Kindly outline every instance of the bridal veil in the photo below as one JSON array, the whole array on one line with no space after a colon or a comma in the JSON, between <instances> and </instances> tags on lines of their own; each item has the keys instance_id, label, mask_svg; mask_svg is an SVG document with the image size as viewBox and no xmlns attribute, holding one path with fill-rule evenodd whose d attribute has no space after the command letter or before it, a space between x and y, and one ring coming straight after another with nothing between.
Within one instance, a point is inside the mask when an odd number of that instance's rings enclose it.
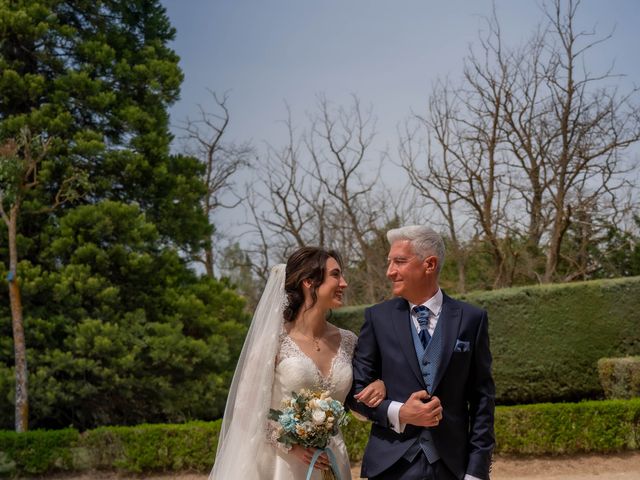
<instances>
[{"instance_id":1,"label":"bridal veil","mask_svg":"<svg viewBox=\"0 0 640 480\"><path fill-rule=\"evenodd\" d=\"M229 392L219 436L215 462L209 480L229 480L234 479L255 480L272 477L271 473L275 462L275 453L272 446L266 442L265 427L271 400L271 393L280 334L283 322L285 265L279 264L272 268L270 275L255 312L239 358Z\"/></svg>"}]
</instances>

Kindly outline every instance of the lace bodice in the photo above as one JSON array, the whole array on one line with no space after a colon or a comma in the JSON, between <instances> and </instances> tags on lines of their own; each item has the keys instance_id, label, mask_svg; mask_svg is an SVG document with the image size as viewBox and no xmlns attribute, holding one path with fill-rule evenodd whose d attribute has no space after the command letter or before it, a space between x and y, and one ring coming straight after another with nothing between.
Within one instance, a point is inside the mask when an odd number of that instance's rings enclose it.
<instances>
[{"instance_id":1,"label":"lace bodice","mask_svg":"<svg viewBox=\"0 0 640 480\"><path fill-rule=\"evenodd\" d=\"M274 384L272 394L272 408L279 408L282 399L290 397L292 391L298 391L303 388L308 388L328 390L333 398L343 403L351 387L352 379L352 359L357 339L356 335L351 331L340 329L341 339L339 348L331 363L330 370L325 378L312 359L308 357L288 335L284 330L280 336L280 346L276 364Z\"/></svg>"},{"instance_id":2,"label":"lace bodice","mask_svg":"<svg viewBox=\"0 0 640 480\"><path fill-rule=\"evenodd\" d=\"M280 344L276 362L274 382L272 389L271 408L280 409L282 405L282 400L290 398L292 392L296 392L304 388L316 390L329 391L331 397L343 403L350 390L352 381L352 359L357 340L356 335L351 331L340 329L341 340L338 350L331 362L330 369L326 377L321 372L311 358L307 356L283 329L279 339ZM267 437L274 446L287 450L281 445L276 442L276 436L275 422L268 421L267 428Z\"/></svg>"},{"instance_id":3,"label":"lace bodice","mask_svg":"<svg viewBox=\"0 0 640 480\"><path fill-rule=\"evenodd\" d=\"M282 408L282 399L290 398L292 392L296 392L304 388L317 390L318 389L329 391L331 397L343 403L352 385L352 359L358 337L351 331L340 329L340 345L337 352L331 362L328 374L324 376L310 357L305 354L283 329L279 339L279 346L272 389L271 408L278 409ZM285 480L303 478L306 471L306 465L286 456L287 448L277 441L277 430L275 421L267 420L266 425L266 433L267 441L280 452L276 461L276 472L273 477L278 480ZM343 479L350 479L349 462L342 436L339 434L330 440L329 446L338 457L342 470L341 474ZM320 478L319 471L316 471L312 479Z\"/></svg>"}]
</instances>

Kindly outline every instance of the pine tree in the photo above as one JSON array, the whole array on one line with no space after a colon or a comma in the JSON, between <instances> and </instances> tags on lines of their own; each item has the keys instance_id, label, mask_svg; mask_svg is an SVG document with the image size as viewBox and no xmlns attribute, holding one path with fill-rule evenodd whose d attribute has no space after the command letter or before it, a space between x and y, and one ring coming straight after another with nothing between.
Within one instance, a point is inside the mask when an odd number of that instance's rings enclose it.
<instances>
[{"instance_id":1,"label":"pine tree","mask_svg":"<svg viewBox=\"0 0 640 480\"><path fill-rule=\"evenodd\" d=\"M238 346L244 329L242 308L232 307L241 301L215 281L201 280L187 268L178 251L200 249L211 228L199 202L206 190L202 177L202 166L192 157L171 155L168 108L178 97L182 78L177 55L167 46L176 34L158 0L105 1L0 0L0 146L12 146L26 130L48 148L40 159L29 189L21 189L20 211L15 220L16 263L12 271L8 246L9 228L0 229L0 273L11 278L3 290L12 285L22 289L26 351L29 367L32 426L96 425L102 422L133 423L140 404L142 420L163 420L195 415L200 407L186 408L184 398L204 386L210 367L221 374L210 391L222 392ZM0 410L6 419L11 388L7 378L15 367L8 302L0 302ZM166 358L168 373L134 347L166 333L174 346L202 342L191 348L193 364L176 365ZM90 413L98 398L115 399L118 382L109 382L120 375L149 389L146 394L163 389L152 384L159 381L167 392L185 379L175 395L166 395L159 410L130 390L106 413ZM91 355L98 355L104 337L119 345L108 355L123 355L110 376L93 375L73 386L83 374L103 368ZM10 167L17 155L0 158L0 195L5 212L12 206L8 193L18 177ZM228 320L230 332L214 366L206 351L215 334ZM89 218L100 231L77 227L77 216ZM178 306L188 312L188 306L201 310L201 316L171 313ZM116 230L112 224L123 217L137 219ZM79 347L87 336L99 341L88 350ZM208 325L198 338L192 322ZM126 268L117 261L122 255L136 267ZM224 298L231 304L226 311L219 304ZM55 385L59 395L47 391ZM90 397L93 403L76 403ZM139 248L139 237L148 238ZM141 249L138 256L126 256ZM200 300L194 291L204 292ZM147 360L156 367L149 370Z\"/></svg>"}]
</instances>

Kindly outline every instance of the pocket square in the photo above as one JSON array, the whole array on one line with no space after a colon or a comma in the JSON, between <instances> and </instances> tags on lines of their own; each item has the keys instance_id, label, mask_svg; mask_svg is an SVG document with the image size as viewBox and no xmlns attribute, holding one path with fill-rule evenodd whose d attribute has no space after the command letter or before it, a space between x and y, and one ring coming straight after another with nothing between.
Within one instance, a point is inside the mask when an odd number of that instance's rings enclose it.
<instances>
[{"instance_id":1,"label":"pocket square","mask_svg":"<svg viewBox=\"0 0 640 480\"><path fill-rule=\"evenodd\" d=\"M454 348L454 352L458 352L462 353L467 352L470 350L470 344L468 341L456 340L456 343Z\"/></svg>"}]
</instances>

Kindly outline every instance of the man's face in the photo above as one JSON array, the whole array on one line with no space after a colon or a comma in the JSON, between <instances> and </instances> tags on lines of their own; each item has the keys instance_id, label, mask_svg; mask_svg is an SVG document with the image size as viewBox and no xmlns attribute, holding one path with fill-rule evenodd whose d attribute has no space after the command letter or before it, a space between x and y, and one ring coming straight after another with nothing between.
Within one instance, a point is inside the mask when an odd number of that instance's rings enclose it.
<instances>
[{"instance_id":1,"label":"man's face","mask_svg":"<svg viewBox=\"0 0 640 480\"><path fill-rule=\"evenodd\" d=\"M434 263L438 263L433 256L422 259L414 253L413 248L408 240L395 241L391 246L388 257L388 263L387 276L392 282L392 290L394 295L402 297L414 303L421 303L426 300L434 277L433 273Z\"/></svg>"}]
</instances>

